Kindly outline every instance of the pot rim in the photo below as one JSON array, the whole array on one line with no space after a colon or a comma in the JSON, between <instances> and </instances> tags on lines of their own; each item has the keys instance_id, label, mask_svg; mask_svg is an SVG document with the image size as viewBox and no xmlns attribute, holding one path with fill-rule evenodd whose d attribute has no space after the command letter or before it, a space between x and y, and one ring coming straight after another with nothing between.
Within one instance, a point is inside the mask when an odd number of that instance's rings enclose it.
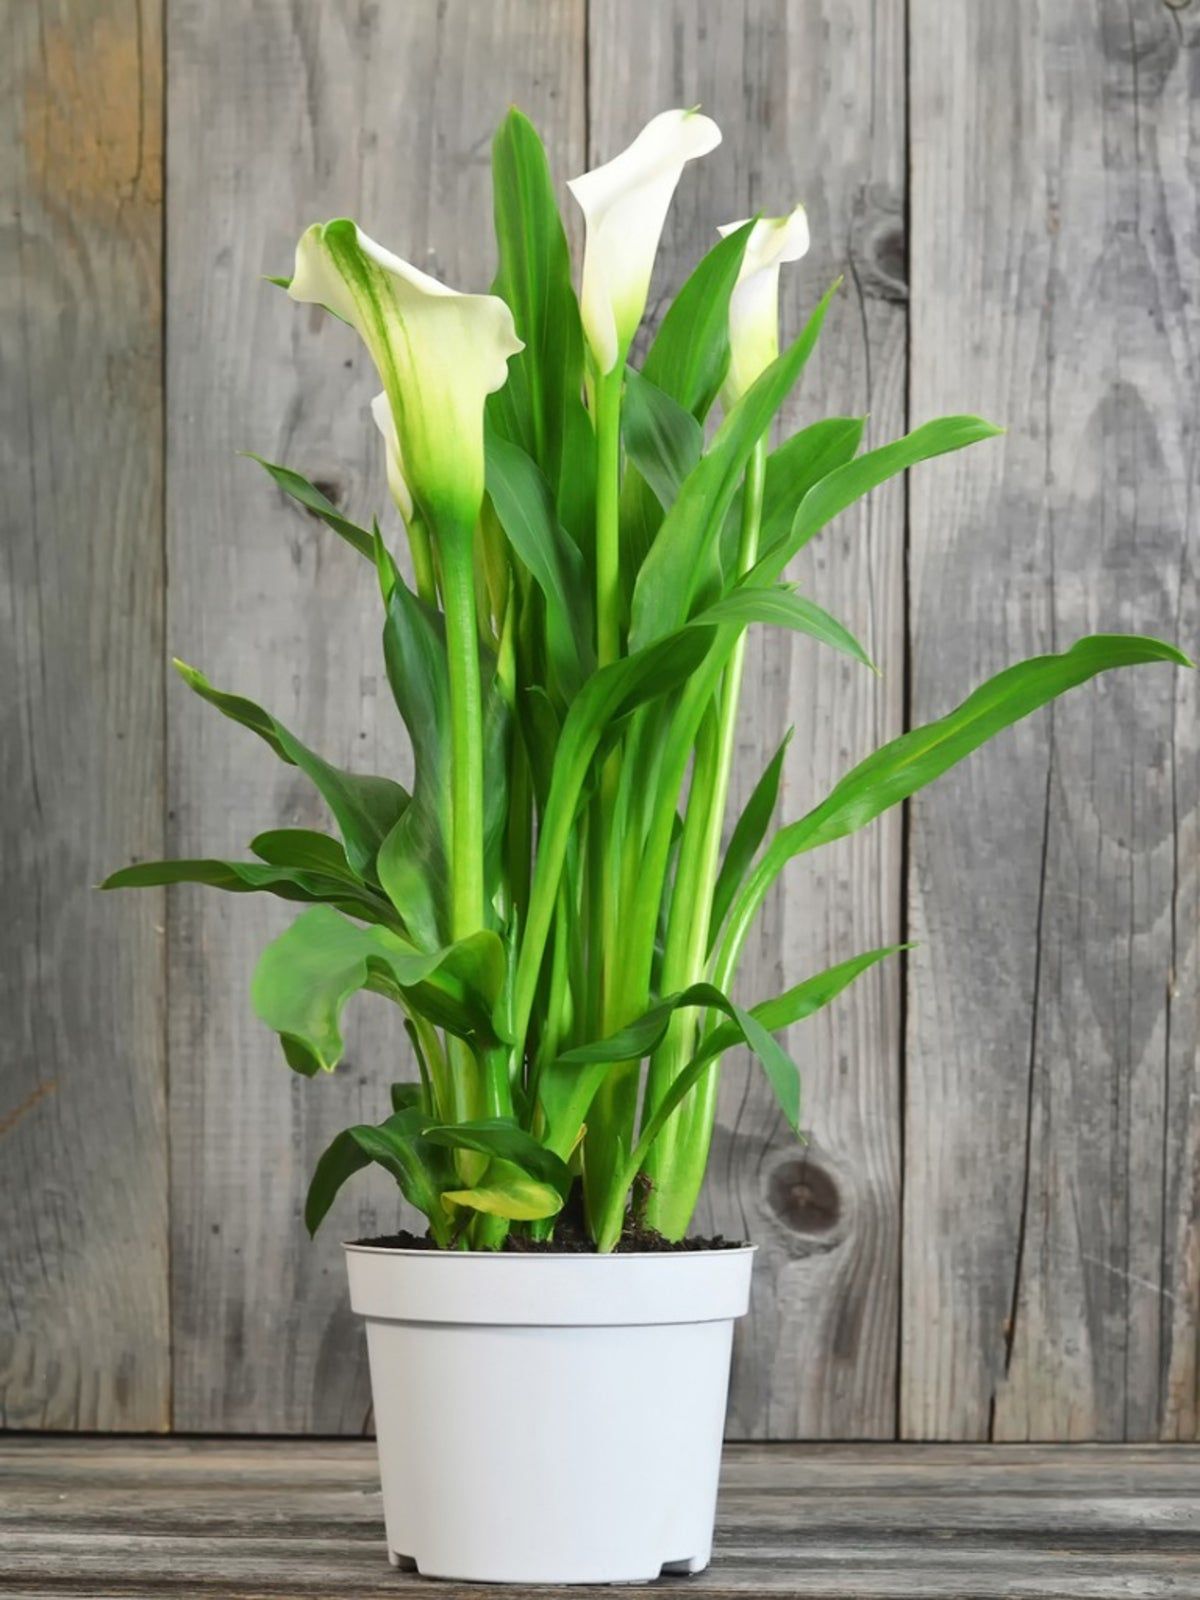
<instances>
[{"instance_id":1,"label":"pot rim","mask_svg":"<svg viewBox=\"0 0 1200 1600\"><path fill-rule=\"evenodd\" d=\"M347 1245L344 1250L354 1310L370 1319L447 1324L553 1326L626 1326L732 1320L747 1310L755 1247L668 1252L654 1251L624 1253L461 1251Z\"/></svg>"},{"instance_id":2,"label":"pot rim","mask_svg":"<svg viewBox=\"0 0 1200 1600\"><path fill-rule=\"evenodd\" d=\"M342 1240L342 1250L370 1256L397 1257L409 1259L468 1260L495 1260L510 1263L516 1261L568 1262L660 1261L732 1258L757 1253L759 1246L751 1243L702 1249L631 1251L516 1251L397 1247Z\"/></svg>"}]
</instances>

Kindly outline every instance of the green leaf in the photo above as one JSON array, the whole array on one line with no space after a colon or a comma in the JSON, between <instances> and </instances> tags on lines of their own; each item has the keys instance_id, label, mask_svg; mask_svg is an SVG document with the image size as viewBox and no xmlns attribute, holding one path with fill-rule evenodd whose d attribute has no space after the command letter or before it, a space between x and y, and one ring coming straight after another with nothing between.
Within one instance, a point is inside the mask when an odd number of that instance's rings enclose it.
<instances>
[{"instance_id":1,"label":"green leaf","mask_svg":"<svg viewBox=\"0 0 1200 1600\"><path fill-rule=\"evenodd\" d=\"M748 927L771 884L792 857L856 831L954 766L991 737L1073 687L1110 668L1157 662L1193 665L1177 648L1156 639L1129 635L1095 635L1082 639L1065 652L1036 657L1009 667L976 689L964 702L941 719L904 734L879 749L848 773L817 808L779 831L735 899L722 948L721 970L727 975Z\"/></svg>"},{"instance_id":2,"label":"green leaf","mask_svg":"<svg viewBox=\"0 0 1200 1600\"><path fill-rule=\"evenodd\" d=\"M831 967L795 985L782 994L749 1007L750 1014L761 1027L774 1033L805 1019L826 1006L865 971L892 955L913 947L907 943L872 950ZM701 1041L696 1054L687 1069L694 1083L705 1066L729 1048L741 1042L741 1032L733 1022L727 1021L719 1024ZM677 1098L682 1099L686 1089Z\"/></svg>"},{"instance_id":3,"label":"green leaf","mask_svg":"<svg viewBox=\"0 0 1200 1600\"><path fill-rule=\"evenodd\" d=\"M395 702L408 732L414 759L413 800L384 839L375 865L381 884L415 941L428 949L438 946L447 928L449 911L448 867L451 830L451 728L449 674L443 621L439 613L415 595L397 574L390 592L383 636L385 666Z\"/></svg>"},{"instance_id":4,"label":"green leaf","mask_svg":"<svg viewBox=\"0 0 1200 1600\"><path fill-rule=\"evenodd\" d=\"M739 585L699 614L695 622L709 624L735 623L744 626L755 623L764 623L804 633L822 643L850 656L873 671L877 670L861 645L846 628L821 607L786 586L762 587Z\"/></svg>"},{"instance_id":5,"label":"green leaf","mask_svg":"<svg viewBox=\"0 0 1200 1600\"><path fill-rule=\"evenodd\" d=\"M541 140L531 122L514 107L495 134L492 152L494 220L500 266L491 290L507 302L525 349L509 361L506 385L488 398L488 415L497 433L522 449L539 465L554 493L559 519L579 544L590 533L594 451L592 428L582 403L584 361L582 328L571 276L570 251L555 199L553 182Z\"/></svg>"},{"instance_id":6,"label":"green leaf","mask_svg":"<svg viewBox=\"0 0 1200 1600\"><path fill-rule=\"evenodd\" d=\"M724 1011L736 1036L744 1039L761 1063L793 1127L799 1112L799 1078L794 1064L756 1018L738 1006L712 984L700 982L665 998L628 1024L602 1040L578 1046L562 1053L555 1064L553 1104L543 1102L555 1136L566 1137L587 1115L588 1107L613 1065L638 1060L652 1053L665 1037L672 1015L679 1009L689 1007ZM573 1084L563 1083L561 1068L581 1068Z\"/></svg>"},{"instance_id":7,"label":"green leaf","mask_svg":"<svg viewBox=\"0 0 1200 1600\"><path fill-rule=\"evenodd\" d=\"M238 893L266 892L292 902L331 904L350 915L372 923L394 927L396 919L389 904L349 874L337 875L260 863L203 859L179 859L136 864L113 873L98 886L104 890L151 887L187 883Z\"/></svg>"},{"instance_id":8,"label":"green leaf","mask_svg":"<svg viewBox=\"0 0 1200 1600\"><path fill-rule=\"evenodd\" d=\"M562 1208L563 1196L554 1186L529 1177L519 1168L507 1162L494 1160L489 1165L480 1183L470 1188L445 1191L441 1198L446 1208L463 1207L516 1221L540 1220L556 1215Z\"/></svg>"},{"instance_id":9,"label":"green leaf","mask_svg":"<svg viewBox=\"0 0 1200 1600\"><path fill-rule=\"evenodd\" d=\"M437 951L422 951L387 928L357 926L328 906L317 906L302 914L264 950L253 978L251 996L257 1016L279 1034L289 1066L306 1077L335 1069L344 1049L339 1022L348 998L364 989L404 1002L455 1034L493 1044L499 1037L505 969L504 948L495 934L484 931Z\"/></svg>"},{"instance_id":10,"label":"green leaf","mask_svg":"<svg viewBox=\"0 0 1200 1600\"><path fill-rule=\"evenodd\" d=\"M795 434L767 457L759 539L759 551L768 551L789 535L795 515L805 495L822 479L854 458L862 437L866 419L837 417L818 421ZM733 573L741 523L742 489L738 490L727 515L722 536L722 568L728 573Z\"/></svg>"},{"instance_id":11,"label":"green leaf","mask_svg":"<svg viewBox=\"0 0 1200 1600\"><path fill-rule=\"evenodd\" d=\"M496 514L513 549L533 577L545 599L547 648L565 702L573 698L583 677L595 668L590 639L589 589L579 548L561 530L550 486L537 465L521 448L504 440L489 427L486 437L487 486Z\"/></svg>"},{"instance_id":12,"label":"green leaf","mask_svg":"<svg viewBox=\"0 0 1200 1600\"><path fill-rule=\"evenodd\" d=\"M339 1133L322 1154L319 1159L307 1192L304 1215L305 1224L310 1236L314 1235L330 1209L337 1194L350 1177L370 1165L372 1159L348 1129Z\"/></svg>"},{"instance_id":13,"label":"green leaf","mask_svg":"<svg viewBox=\"0 0 1200 1600\"><path fill-rule=\"evenodd\" d=\"M423 1111L405 1107L378 1125L357 1125L338 1134L319 1159L306 1197L305 1222L310 1236L315 1234L344 1183L357 1172L376 1162L393 1175L406 1199L428 1217L438 1242L448 1243L440 1200L440 1185L427 1157L437 1154L420 1139L420 1128L427 1119Z\"/></svg>"},{"instance_id":14,"label":"green leaf","mask_svg":"<svg viewBox=\"0 0 1200 1600\"><path fill-rule=\"evenodd\" d=\"M776 805L786 752L795 730L789 728L751 794L733 830L714 889L710 919L710 951L727 913L731 902L764 838Z\"/></svg>"},{"instance_id":15,"label":"green leaf","mask_svg":"<svg viewBox=\"0 0 1200 1600\"><path fill-rule=\"evenodd\" d=\"M618 1202L602 1227L598 1249L611 1249L619 1232L624 1200L667 1121L723 1051L743 1039L761 1047L764 1037L808 1016L825 1006L863 971L904 946L894 946L869 952L832 968L795 986L781 996L741 1011L708 1034L687 1066L673 1079L662 1098L645 1116L636 1144L623 1169L615 1193ZM756 1050L790 1127L799 1134L799 1077L789 1057L775 1045L778 1054L765 1057Z\"/></svg>"},{"instance_id":16,"label":"green leaf","mask_svg":"<svg viewBox=\"0 0 1200 1600\"><path fill-rule=\"evenodd\" d=\"M700 262L668 309L639 375L659 395L691 414L698 424L704 421L724 379L729 364L728 307L753 224L748 223L715 246ZM626 445L630 455L620 491L620 518L622 551L621 574L624 605L630 605L636 577L662 523L663 509L659 493L665 485L661 479L652 490L635 458L642 448L628 430L626 421ZM683 429L676 423L682 447L688 448ZM630 403L629 375L627 371L626 406Z\"/></svg>"},{"instance_id":17,"label":"green leaf","mask_svg":"<svg viewBox=\"0 0 1200 1600\"><path fill-rule=\"evenodd\" d=\"M347 1131L370 1159L392 1173L406 1199L434 1223L439 1215L441 1188L427 1154L429 1147L420 1137L419 1130L424 1118L424 1113L407 1110L395 1114L378 1125L359 1125Z\"/></svg>"},{"instance_id":18,"label":"green leaf","mask_svg":"<svg viewBox=\"0 0 1200 1600\"><path fill-rule=\"evenodd\" d=\"M684 629L598 671L584 685L568 712L556 747L550 790L540 821L535 869L515 985L516 1028L520 1038L528 1022L573 824L591 764L606 729L646 701L671 692L695 670L711 645L714 630L696 627Z\"/></svg>"},{"instance_id":19,"label":"green leaf","mask_svg":"<svg viewBox=\"0 0 1200 1600\"><path fill-rule=\"evenodd\" d=\"M191 689L226 716L259 735L285 763L297 766L310 780L327 803L342 834L350 864L359 877L370 878L374 875L375 859L382 842L410 802L408 792L388 778L355 774L333 767L297 739L286 727L248 698L216 689L199 670L175 659L174 666Z\"/></svg>"},{"instance_id":20,"label":"green leaf","mask_svg":"<svg viewBox=\"0 0 1200 1600\"><path fill-rule=\"evenodd\" d=\"M343 846L330 836L313 830L284 828L263 832L251 840L250 849L263 861L273 865L323 873L335 877L355 879Z\"/></svg>"},{"instance_id":21,"label":"green leaf","mask_svg":"<svg viewBox=\"0 0 1200 1600\"><path fill-rule=\"evenodd\" d=\"M251 452L242 452L246 457L259 463L284 492L325 523L361 555L373 562L375 558L373 542L371 534L340 513L335 505L317 488L300 474L287 467L275 464Z\"/></svg>"},{"instance_id":22,"label":"green leaf","mask_svg":"<svg viewBox=\"0 0 1200 1600\"><path fill-rule=\"evenodd\" d=\"M900 736L872 754L845 776L818 807L782 831L769 848L773 858L816 847L854 831L925 786L998 732L1100 672L1115 667L1158 662L1193 665L1177 648L1159 640L1131 635L1094 635L1082 639L1065 652L1035 657L1010 667L978 687L963 703L942 718Z\"/></svg>"},{"instance_id":23,"label":"green leaf","mask_svg":"<svg viewBox=\"0 0 1200 1600\"><path fill-rule=\"evenodd\" d=\"M549 1184L565 1196L572 1180L570 1171L562 1159L509 1118L488 1118L457 1123L427 1126L422 1132L429 1142L450 1149L470 1150L504 1161L520 1169L529 1176Z\"/></svg>"},{"instance_id":24,"label":"green leaf","mask_svg":"<svg viewBox=\"0 0 1200 1600\"><path fill-rule=\"evenodd\" d=\"M676 295L664 318L643 364L643 376L703 422L723 383L729 364L728 319L729 302L753 227L752 220L722 239L702 259Z\"/></svg>"},{"instance_id":25,"label":"green leaf","mask_svg":"<svg viewBox=\"0 0 1200 1600\"><path fill-rule=\"evenodd\" d=\"M678 495L681 485L699 462L703 447L703 432L693 414L631 367L626 369L624 397L621 420L622 435L628 458L642 475L664 510L668 510Z\"/></svg>"},{"instance_id":26,"label":"green leaf","mask_svg":"<svg viewBox=\"0 0 1200 1600\"><path fill-rule=\"evenodd\" d=\"M727 415L706 454L684 482L639 571L633 594L629 647L631 652L674 630L687 619L692 600L714 563L716 541L755 444L766 432L775 413L793 387L817 341L836 283L821 301L800 337L764 372Z\"/></svg>"},{"instance_id":27,"label":"green leaf","mask_svg":"<svg viewBox=\"0 0 1200 1600\"><path fill-rule=\"evenodd\" d=\"M1003 430L975 416L950 416L926 423L898 440L846 463L820 478L805 494L786 533L771 543L762 541L763 554L749 576L752 582L769 583L776 579L796 553L839 513L881 483L920 462L999 435Z\"/></svg>"}]
</instances>

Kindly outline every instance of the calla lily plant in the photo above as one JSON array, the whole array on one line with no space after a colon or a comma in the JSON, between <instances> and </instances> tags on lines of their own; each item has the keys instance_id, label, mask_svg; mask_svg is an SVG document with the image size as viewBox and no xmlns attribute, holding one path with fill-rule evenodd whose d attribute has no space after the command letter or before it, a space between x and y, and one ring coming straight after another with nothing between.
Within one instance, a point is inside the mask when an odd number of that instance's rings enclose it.
<instances>
[{"instance_id":1,"label":"calla lily plant","mask_svg":"<svg viewBox=\"0 0 1200 1600\"><path fill-rule=\"evenodd\" d=\"M189 882L276 895L306 907L261 956L252 998L294 1071L312 1077L338 1068L343 1007L366 989L394 1005L408 1041L386 1115L340 1133L317 1164L305 1215L315 1230L344 1182L372 1162L389 1171L441 1247L501 1248L512 1237L552 1241L566 1211L603 1252L651 1227L672 1241L684 1238L704 1179L723 1058L748 1046L798 1133L801 1080L779 1037L895 950L856 952L774 996L735 997L740 955L757 912L790 860L870 824L1007 726L1104 669L1141 663L1190 664L1175 646L1150 638L1101 634L1005 669L936 721L884 744L796 819L774 826L787 734L766 764L739 816L728 810L746 631L754 625L798 630L870 670L867 653L845 627L786 578L793 557L857 499L915 464L998 433L973 415L929 420L898 440L863 450L863 417L819 418L772 447L772 421L801 382L836 284L790 341L780 341L779 272L809 248L805 210L725 226L666 311L640 365L630 363L665 217L686 165L719 145L717 126L698 111L664 111L618 157L568 184L587 225L579 298L545 151L532 125L514 109L497 132L493 153L498 272L489 294L458 293L385 250L348 219L308 228L285 286L293 300L324 306L366 344L382 388L371 408L404 545L350 521L294 468L263 462L273 479L373 567L381 600L383 660L413 752L413 783L334 768L265 710L179 662L185 683L303 773L326 803L335 832L274 828L251 841L252 859L172 861L131 866L107 879L108 888Z\"/></svg>"}]
</instances>

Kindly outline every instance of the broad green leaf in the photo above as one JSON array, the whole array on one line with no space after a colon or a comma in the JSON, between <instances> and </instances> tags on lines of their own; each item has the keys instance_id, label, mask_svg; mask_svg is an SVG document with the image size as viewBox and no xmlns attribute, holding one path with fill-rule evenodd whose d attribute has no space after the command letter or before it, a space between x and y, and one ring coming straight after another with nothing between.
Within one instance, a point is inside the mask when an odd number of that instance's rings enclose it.
<instances>
[{"instance_id":1,"label":"broad green leaf","mask_svg":"<svg viewBox=\"0 0 1200 1600\"><path fill-rule=\"evenodd\" d=\"M113 873L99 885L103 889L142 888L186 883L212 887L235 893L265 892L292 902L330 904L352 916L373 923L395 927L396 918L388 902L349 874L338 875L261 863L202 859L178 859L164 861L139 863Z\"/></svg>"},{"instance_id":2,"label":"broad green leaf","mask_svg":"<svg viewBox=\"0 0 1200 1600\"><path fill-rule=\"evenodd\" d=\"M590 641L589 591L580 550L561 530L550 487L537 465L521 448L505 440L489 428L486 438L487 486L496 514L514 550L536 582L545 599L547 648L565 702L572 699L583 677L594 669L594 659Z\"/></svg>"},{"instance_id":3,"label":"broad green leaf","mask_svg":"<svg viewBox=\"0 0 1200 1600\"><path fill-rule=\"evenodd\" d=\"M354 878L344 847L330 836L313 830L284 828L262 832L251 841L250 848L259 859L272 865L319 872L336 877Z\"/></svg>"},{"instance_id":4,"label":"broad green leaf","mask_svg":"<svg viewBox=\"0 0 1200 1600\"><path fill-rule=\"evenodd\" d=\"M706 624L734 623L743 626L759 623L783 627L806 634L820 642L850 656L873 671L877 670L861 645L847 629L820 606L793 591L789 586L762 587L738 585L699 614L694 621Z\"/></svg>"},{"instance_id":5,"label":"broad green leaf","mask_svg":"<svg viewBox=\"0 0 1200 1600\"><path fill-rule=\"evenodd\" d=\"M328 906L318 906L302 914L262 952L252 983L252 1002L257 1016L280 1035L287 1063L304 1076L335 1069L344 1048L339 1024L347 999L364 989L404 1002L452 1032L494 1043L502 1023L498 1015L504 987L504 951L497 936L486 931L438 951L422 951L387 928L357 926Z\"/></svg>"},{"instance_id":6,"label":"broad green leaf","mask_svg":"<svg viewBox=\"0 0 1200 1600\"><path fill-rule=\"evenodd\" d=\"M710 951L731 902L764 838L776 805L785 756L795 729L789 729L757 783L736 823L727 848L714 890L710 918Z\"/></svg>"},{"instance_id":7,"label":"broad green leaf","mask_svg":"<svg viewBox=\"0 0 1200 1600\"><path fill-rule=\"evenodd\" d=\"M340 1190L351 1177L371 1164L372 1159L353 1136L349 1129L338 1133L319 1158L307 1191L304 1215L305 1225L310 1236L315 1235Z\"/></svg>"},{"instance_id":8,"label":"broad green leaf","mask_svg":"<svg viewBox=\"0 0 1200 1600\"><path fill-rule=\"evenodd\" d=\"M409 804L409 795L399 784L387 778L355 774L333 767L297 739L287 728L259 706L244 697L216 689L201 672L176 659L174 666L191 689L229 718L256 733L285 762L296 766L309 778L328 805L340 829L351 866L361 878L372 878L379 846Z\"/></svg>"},{"instance_id":9,"label":"broad green leaf","mask_svg":"<svg viewBox=\"0 0 1200 1600\"><path fill-rule=\"evenodd\" d=\"M634 590L629 641L630 651L637 651L685 622L693 598L716 559L716 541L755 444L764 436L775 413L793 387L817 341L836 283L821 301L799 338L765 371L727 415L706 454L684 482L639 571Z\"/></svg>"},{"instance_id":10,"label":"broad green leaf","mask_svg":"<svg viewBox=\"0 0 1200 1600\"><path fill-rule=\"evenodd\" d=\"M341 514L333 503L317 488L300 474L286 467L275 464L251 452L242 452L249 458L259 463L283 491L324 522L362 556L371 561L375 559L372 535Z\"/></svg>"},{"instance_id":11,"label":"broad green leaf","mask_svg":"<svg viewBox=\"0 0 1200 1600\"><path fill-rule=\"evenodd\" d=\"M626 372L621 427L627 456L652 490L664 510L669 509L678 495L681 485L699 462L703 447L703 432L693 414L631 367Z\"/></svg>"},{"instance_id":12,"label":"broad green leaf","mask_svg":"<svg viewBox=\"0 0 1200 1600\"><path fill-rule=\"evenodd\" d=\"M305 1200L305 1223L311 1237L316 1232L342 1186L352 1175L373 1163L383 1166L396 1180L406 1199L428 1217L437 1242L448 1243L440 1199L441 1184L434 1168L439 1153L420 1139L420 1128L427 1119L423 1111L411 1107L400 1109L379 1125L357 1125L336 1135L319 1160Z\"/></svg>"},{"instance_id":13,"label":"broad green leaf","mask_svg":"<svg viewBox=\"0 0 1200 1600\"><path fill-rule=\"evenodd\" d=\"M570 251L556 203L553 182L541 140L531 122L514 107L495 134L492 151L494 220L500 266L491 290L508 302L524 350L510 360L506 385L488 399L488 414L497 432L524 451L539 465L554 493L558 517L578 544L590 532L594 450L592 428L582 403L584 361L582 328L571 276Z\"/></svg>"},{"instance_id":14,"label":"broad green leaf","mask_svg":"<svg viewBox=\"0 0 1200 1600\"><path fill-rule=\"evenodd\" d=\"M753 582L768 583L777 578L795 554L844 509L879 485L920 462L999 435L1003 430L975 416L950 416L926 423L898 440L850 461L821 477L805 494L787 531L773 541L762 540L763 554L749 576Z\"/></svg>"},{"instance_id":15,"label":"broad green leaf","mask_svg":"<svg viewBox=\"0 0 1200 1600\"><path fill-rule=\"evenodd\" d=\"M552 1185L565 1197L571 1181L571 1175L563 1160L518 1125L514 1119L491 1118L448 1124L427 1126L422 1133L430 1143L450 1149L470 1150L504 1161L520 1169L527 1175Z\"/></svg>"},{"instance_id":16,"label":"broad green leaf","mask_svg":"<svg viewBox=\"0 0 1200 1600\"><path fill-rule=\"evenodd\" d=\"M426 1091L423 1083L393 1083L390 1088L390 1096L393 1112L415 1110L421 1113L424 1123L430 1120L429 1108L426 1103Z\"/></svg>"},{"instance_id":17,"label":"broad green leaf","mask_svg":"<svg viewBox=\"0 0 1200 1600\"><path fill-rule=\"evenodd\" d=\"M822 479L854 458L863 434L866 418L834 418L819 420L795 434L767 457L758 549L766 552L788 536L797 510L806 494ZM738 489L727 515L722 536L722 567L728 574L733 572L741 524L742 489Z\"/></svg>"},{"instance_id":18,"label":"broad green leaf","mask_svg":"<svg viewBox=\"0 0 1200 1600\"><path fill-rule=\"evenodd\" d=\"M517 1221L532 1221L554 1216L562 1209L563 1195L552 1185L530 1177L518 1167L501 1160L492 1160L479 1183L470 1188L444 1191L441 1198L446 1208L461 1207Z\"/></svg>"},{"instance_id":19,"label":"broad green leaf","mask_svg":"<svg viewBox=\"0 0 1200 1600\"><path fill-rule=\"evenodd\" d=\"M436 1152L421 1139L419 1129L424 1114L408 1110L394 1114L379 1125L359 1125L348 1131L370 1159L392 1173L406 1199L433 1223L438 1216L442 1185L439 1181L434 1164L437 1160Z\"/></svg>"},{"instance_id":20,"label":"broad green leaf","mask_svg":"<svg viewBox=\"0 0 1200 1600\"><path fill-rule=\"evenodd\" d=\"M674 298L649 349L642 370L644 377L703 422L723 383L729 364L728 319L729 302L754 223L750 222L724 238L704 256Z\"/></svg>"}]
</instances>

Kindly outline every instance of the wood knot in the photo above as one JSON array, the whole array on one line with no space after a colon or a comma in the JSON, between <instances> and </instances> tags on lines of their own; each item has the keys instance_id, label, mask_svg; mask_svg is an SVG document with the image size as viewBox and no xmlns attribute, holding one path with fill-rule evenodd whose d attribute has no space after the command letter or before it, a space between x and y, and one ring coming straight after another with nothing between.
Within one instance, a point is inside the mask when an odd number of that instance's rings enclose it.
<instances>
[{"instance_id":1,"label":"wood knot","mask_svg":"<svg viewBox=\"0 0 1200 1600\"><path fill-rule=\"evenodd\" d=\"M798 1233L813 1235L827 1234L835 1228L841 1215L841 1195L836 1181L826 1169L805 1158L786 1160L772 1170L768 1180L768 1202L775 1215L790 1229Z\"/></svg>"},{"instance_id":2,"label":"wood knot","mask_svg":"<svg viewBox=\"0 0 1200 1600\"><path fill-rule=\"evenodd\" d=\"M313 479L313 487L335 506L340 507L343 501L344 489L342 485L334 479L324 478Z\"/></svg>"}]
</instances>

